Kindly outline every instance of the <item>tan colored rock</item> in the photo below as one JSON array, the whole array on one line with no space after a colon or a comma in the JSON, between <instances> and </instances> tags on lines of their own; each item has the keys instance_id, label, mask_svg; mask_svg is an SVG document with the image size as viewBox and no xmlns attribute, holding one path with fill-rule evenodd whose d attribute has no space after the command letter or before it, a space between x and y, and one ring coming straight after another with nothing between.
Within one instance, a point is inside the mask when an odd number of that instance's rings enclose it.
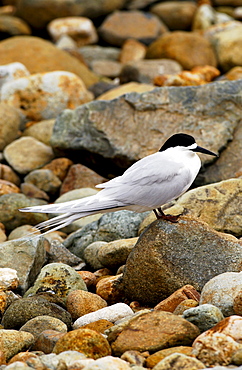
<instances>
[{"instance_id":1,"label":"tan colored rock","mask_svg":"<svg viewBox=\"0 0 242 370\"><path fill-rule=\"evenodd\" d=\"M87 329L77 329L67 333L63 337L59 339L54 348L53 353L59 354L59 353L70 350L78 351L84 354L90 358L97 359L101 357L107 356L111 354L111 349L107 340L99 333L93 330Z\"/></svg>"},{"instance_id":2,"label":"tan colored rock","mask_svg":"<svg viewBox=\"0 0 242 370\"><path fill-rule=\"evenodd\" d=\"M228 71L225 75L226 79L231 80L235 80L242 79L242 68L241 66L238 66L234 67Z\"/></svg>"},{"instance_id":3,"label":"tan colored rock","mask_svg":"<svg viewBox=\"0 0 242 370\"><path fill-rule=\"evenodd\" d=\"M19 129L20 123L21 121L19 112L15 108L10 106L6 103L1 102L0 105L0 114L1 118L0 123L0 151L1 151L9 144L14 140L19 137Z\"/></svg>"},{"instance_id":4,"label":"tan colored rock","mask_svg":"<svg viewBox=\"0 0 242 370\"><path fill-rule=\"evenodd\" d=\"M98 320L82 326L83 329L85 329L85 328L97 331L103 334L104 334L105 330L109 329L111 327L115 325L113 323L109 321L104 319L99 319L101 320Z\"/></svg>"},{"instance_id":5,"label":"tan colored rock","mask_svg":"<svg viewBox=\"0 0 242 370\"><path fill-rule=\"evenodd\" d=\"M235 235L240 236L242 235L242 178L231 179L208 185L207 185L191 190L180 197L175 205L165 211L165 213L172 214L186 214L192 217L195 217L209 224L214 229L221 232L228 232Z\"/></svg>"},{"instance_id":6,"label":"tan colored rock","mask_svg":"<svg viewBox=\"0 0 242 370\"><path fill-rule=\"evenodd\" d=\"M185 310L195 307L197 307L199 304L200 303L193 299L187 299L178 304L178 305L173 312L174 314L178 315L182 315Z\"/></svg>"},{"instance_id":7,"label":"tan colored rock","mask_svg":"<svg viewBox=\"0 0 242 370\"><path fill-rule=\"evenodd\" d=\"M174 353L181 353L191 357L192 353L192 347L186 346L176 346L178 347L166 348L168 349L163 349L154 353L154 354L149 355L146 361L146 365L148 368L152 368L156 365L162 360L168 356L169 356Z\"/></svg>"},{"instance_id":8,"label":"tan colored rock","mask_svg":"<svg viewBox=\"0 0 242 370\"><path fill-rule=\"evenodd\" d=\"M31 137L23 137L19 139L14 141L10 144L4 149L4 154L5 158L10 165L18 172L22 174L25 174L37 168L42 166L48 162L53 159L54 155L52 148L46 145Z\"/></svg>"},{"instance_id":9,"label":"tan colored rock","mask_svg":"<svg viewBox=\"0 0 242 370\"><path fill-rule=\"evenodd\" d=\"M83 17L66 17L64 18L57 18L51 21L48 25L48 30L54 42L56 42L65 35L70 36L76 43L78 47L85 45L96 43L98 40L98 36L95 28L92 21L90 19Z\"/></svg>"},{"instance_id":10,"label":"tan colored rock","mask_svg":"<svg viewBox=\"0 0 242 370\"><path fill-rule=\"evenodd\" d=\"M114 276L104 277L96 283L96 293L106 301L110 306L111 303L111 305L115 303L120 302L123 297L123 293L122 290L119 290L119 282L122 275L123 274L121 274Z\"/></svg>"},{"instance_id":11,"label":"tan colored rock","mask_svg":"<svg viewBox=\"0 0 242 370\"><path fill-rule=\"evenodd\" d=\"M190 29L197 6L195 3L188 1L164 1L152 6L150 11L158 16L166 25L170 30L186 30Z\"/></svg>"},{"instance_id":12,"label":"tan colored rock","mask_svg":"<svg viewBox=\"0 0 242 370\"><path fill-rule=\"evenodd\" d=\"M171 313L162 311L153 311L141 314L131 319L121 332L117 333L115 338L114 332L108 339L111 340L111 347L114 355L119 356L127 350L137 350L141 352L148 351L152 353L167 347L168 346L174 347L172 346L182 345L186 346L191 344L195 338L199 335L199 331L197 327L186 320ZM173 330L175 326L177 330Z\"/></svg>"},{"instance_id":13,"label":"tan colored rock","mask_svg":"<svg viewBox=\"0 0 242 370\"><path fill-rule=\"evenodd\" d=\"M35 185L29 182L22 182L20 188L22 193L28 197L33 198L43 199L44 200L49 201L49 197L47 193L44 191L40 189Z\"/></svg>"},{"instance_id":14,"label":"tan colored rock","mask_svg":"<svg viewBox=\"0 0 242 370\"><path fill-rule=\"evenodd\" d=\"M21 181L19 177L13 170L11 167L4 164L0 164L0 179L2 179L10 182L18 186L19 186Z\"/></svg>"},{"instance_id":15,"label":"tan colored rock","mask_svg":"<svg viewBox=\"0 0 242 370\"><path fill-rule=\"evenodd\" d=\"M153 85L147 84L142 84L134 82L130 82L130 83L125 84L115 88L105 93L104 93L97 98L97 100L111 100L116 98L122 95L132 92L136 92L143 93L141 92L151 91L155 88Z\"/></svg>"},{"instance_id":16,"label":"tan colored rock","mask_svg":"<svg viewBox=\"0 0 242 370\"><path fill-rule=\"evenodd\" d=\"M20 189L14 184L8 181L4 180L1 180L0 178L0 196L5 194L16 193L20 193Z\"/></svg>"},{"instance_id":17,"label":"tan colored rock","mask_svg":"<svg viewBox=\"0 0 242 370\"><path fill-rule=\"evenodd\" d=\"M98 310L107 306L107 302L98 295L93 293L80 290L75 290L68 294L66 305L67 305L67 310L71 315L73 319L74 320L75 320L84 315Z\"/></svg>"},{"instance_id":18,"label":"tan colored rock","mask_svg":"<svg viewBox=\"0 0 242 370\"><path fill-rule=\"evenodd\" d=\"M1 350L5 356L7 360L8 360L16 354L21 351L27 350L33 343L34 341L34 336L30 333L24 332L20 332L16 330L9 330L1 329L0 332L0 342Z\"/></svg>"},{"instance_id":19,"label":"tan colored rock","mask_svg":"<svg viewBox=\"0 0 242 370\"><path fill-rule=\"evenodd\" d=\"M35 123L31 125L26 125L27 128L23 131L23 136L31 136L47 145L50 145L50 140L55 122L55 119L50 119L48 120L43 120L39 122Z\"/></svg>"},{"instance_id":20,"label":"tan colored rock","mask_svg":"<svg viewBox=\"0 0 242 370\"><path fill-rule=\"evenodd\" d=\"M8 34L12 36L23 35L30 35L31 33L31 29L27 23L22 19L14 16L6 15L1 15L0 20L0 32Z\"/></svg>"},{"instance_id":21,"label":"tan colored rock","mask_svg":"<svg viewBox=\"0 0 242 370\"><path fill-rule=\"evenodd\" d=\"M134 39L127 39L123 44L119 58L120 62L124 64L133 61L141 60L145 58L147 48L144 44Z\"/></svg>"},{"instance_id":22,"label":"tan colored rock","mask_svg":"<svg viewBox=\"0 0 242 370\"><path fill-rule=\"evenodd\" d=\"M108 16L104 21L100 27L99 30L101 36L104 40L112 45L120 46L128 39L132 38L144 43L148 44L156 39L166 28L162 23L157 16L153 15L147 16L144 12L138 11L116 11L116 12Z\"/></svg>"},{"instance_id":23,"label":"tan colored rock","mask_svg":"<svg viewBox=\"0 0 242 370\"><path fill-rule=\"evenodd\" d=\"M148 48L147 53L147 58L151 59L160 58L164 58L173 59L182 65L184 69L188 69L189 70L197 66L212 65L210 66L216 67L217 63L216 57L212 46L209 41L202 36L196 33L187 32L181 31L174 31L174 32L165 34L152 43Z\"/></svg>"},{"instance_id":24,"label":"tan colored rock","mask_svg":"<svg viewBox=\"0 0 242 370\"><path fill-rule=\"evenodd\" d=\"M94 73L98 75L107 77L112 78L118 77L120 74L122 67L121 63L120 63L116 61L107 60L103 59L105 60L94 60L91 64L91 68Z\"/></svg>"},{"instance_id":25,"label":"tan colored rock","mask_svg":"<svg viewBox=\"0 0 242 370\"><path fill-rule=\"evenodd\" d=\"M99 78L75 58L64 51L60 50L51 43L38 37L26 36L16 36L0 42L0 65L16 62L20 62L28 69L31 74L38 73L44 73L52 71L67 71L75 74L81 78L87 87L99 81ZM38 18L40 16L36 13Z\"/></svg>"},{"instance_id":26,"label":"tan colored rock","mask_svg":"<svg viewBox=\"0 0 242 370\"><path fill-rule=\"evenodd\" d=\"M67 174L70 167L73 163L69 158L58 158L54 159L49 163L41 168L43 169L47 169L51 170L62 182L64 180Z\"/></svg>"},{"instance_id":27,"label":"tan colored rock","mask_svg":"<svg viewBox=\"0 0 242 370\"><path fill-rule=\"evenodd\" d=\"M200 361L194 358L181 353L173 353L162 360L152 369L157 370L181 370L179 369L188 370L192 370L205 369L205 365Z\"/></svg>"},{"instance_id":28,"label":"tan colored rock","mask_svg":"<svg viewBox=\"0 0 242 370\"><path fill-rule=\"evenodd\" d=\"M2 86L1 97L3 102L20 110L27 120L39 121L45 119L55 118L64 109L73 109L80 105L92 100L93 96L86 88L83 82L79 77L72 73L63 71L53 71L55 72L40 73L18 79L7 83Z\"/></svg>"}]
</instances>

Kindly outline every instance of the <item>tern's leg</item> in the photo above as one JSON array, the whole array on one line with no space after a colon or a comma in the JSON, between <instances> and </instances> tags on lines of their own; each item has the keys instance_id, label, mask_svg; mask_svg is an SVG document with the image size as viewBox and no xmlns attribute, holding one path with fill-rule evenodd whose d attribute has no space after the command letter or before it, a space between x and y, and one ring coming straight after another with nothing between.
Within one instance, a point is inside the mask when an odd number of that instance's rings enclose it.
<instances>
[{"instance_id":1,"label":"tern's leg","mask_svg":"<svg viewBox=\"0 0 242 370\"><path fill-rule=\"evenodd\" d=\"M174 223L178 222L178 219L180 215L165 215L161 208L156 209L158 210L155 209L153 210L158 220L159 219L163 219Z\"/></svg>"}]
</instances>

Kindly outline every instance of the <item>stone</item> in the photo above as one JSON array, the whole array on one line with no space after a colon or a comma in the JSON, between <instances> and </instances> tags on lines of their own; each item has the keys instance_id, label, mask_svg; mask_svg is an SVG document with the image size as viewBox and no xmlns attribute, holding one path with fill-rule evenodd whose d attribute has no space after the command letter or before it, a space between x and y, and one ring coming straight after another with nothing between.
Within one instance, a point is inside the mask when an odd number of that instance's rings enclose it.
<instances>
[{"instance_id":1,"label":"stone","mask_svg":"<svg viewBox=\"0 0 242 370\"><path fill-rule=\"evenodd\" d=\"M30 74L40 73L44 73L52 71L67 71L75 74L81 78L87 87L97 82L99 78L74 57L56 47L50 42L37 37L29 36L15 36L17 37L12 37L0 42L0 65L16 62L20 62L29 70ZM39 20L40 13L36 12L31 15L36 14ZM23 54L22 50L26 51Z\"/></svg>"},{"instance_id":2,"label":"stone","mask_svg":"<svg viewBox=\"0 0 242 370\"><path fill-rule=\"evenodd\" d=\"M31 349L35 351L40 351L46 353L44 354L52 353L54 347L57 342L64 334L64 333L59 331L48 329L50 330L43 330L39 335L35 341L34 344Z\"/></svg>"},{"instance_id":3,"label":"stone","mask_svg":"<svg viewBox=\"0 0 242 370\"><path fill-rule=\"evenodd\" d=\"M233 234L239 237L242 233L241 223L242 219L241 213L242 207L242 178L232 179L222 181L218 183L207 185L191 190L180 197L174 206L170 207L165 211L169 214L185 214L205 222L212 228L218 231Z\"/></svg>"},{"instance_id":4,"label":"stone","mask_svg":"<svg viewBox=\"0 0 242 370\"><path fill-rule=\"evenodd\" d=\"M182 317L191 322L198 327L201 332L203 332L213 327L218 323L224 319L224 317L220 309L217 307L213 305L209 304L205 304L194 307L193 307L184 311Z\"/></svg>"},{"instance_id":5,"label":"stone","mask_svg":"<svg viewBox=\"0 0 242 370\"><path fill-rule=\"evenodd\" d=\"M112 100L121 96L132 92L141 93L149 91L152 91L154 88L154 86L150 84L139 83L135 82L131 82L124 84L107 91L98 96L97 100Z\"/></svg>"},{"instance_id":6,"label":"stone","mask_svg":"<svg viewBox=\"0 0 242 370\"><path fill-rule=\"evenodd\" d=\"M145 58L147 48L144 44L132 38L128 39L123 43L119 58L119 61L124 64L129 62L141 60Z\"/></svg>"},{"instance_id":7,"label":"stone","mask_svg":"<svg viewBox=\"0 0 242 370\"><path fill-rule=\"evenodd\" d=\"M13 290L17 288L19 284L19 280L17 275L17 271L14 269L9 268L5 267L7 268L0 268L0 289L4 291L5 290Z\"/></svg>"},{"instance_id":8,"label":"stone","mask_svg":"<svg viewBox=\"0 0 242 370\"><path fill-rule=\"evenodd\" d=\"M198 302L192 299L187 299L183 301L182 301L176 308L173 312L174 314L179 315L183 315L183 313L184 311L194 307L196 307L200 304Z\"/></svg>"},{"instance_id":9,"label":"stone","mask_svg":"<svg viewBox=\"0 0 242 370\"><path fill-rule=\"evenodd\" d=\"M42 199L44 200L49 201L49 197L46 192L38 188L38 187L33 184L29 182L23 182L20 187L21 191L26 197Z\"/></svg>"},{"instance_id":10,"label":"stone","mask_svg":"<svg viewBox=\"0 0 242 370\"><path fill-rule=\"evenodd\" d=\"M1 75L0 84L0 88L5 83L15 80L19 78L25 77L30 75L29 71L27 69L23 64L18 62L8 64L0 66L0 77Z\"/></svg>"},{"instance_id":11,"label":"stone","mask_svg":"<svg viewBox=\"0 0 242 370\"><path fill-rule=\"evenodd\" d=\"M80 275L71 267L63 263L52 263L43 267L34 284L25 294L25 297L35 294L51 291L55 294L65 302L69 293L74 290L80 289L81 290L87 290L86 286Z\"/></svg>"},{"instance_id":12,"label":"stone","mask_svg":"<svg viewBox=\"0 0 242 370\"><path fill-rule=\"evenodd\" d=\"M193 286L189 285L186 285L181 288L177 290L164 300L163 300L154 307L155 310L159 310L171 312L175 312L174 311L180 303L188 299L192 299L198 302L199 302L200 296L200 295Z\"/></svg>"},{"instance_id":13,"label":"stone","mask_svg":"<svg viewBox=\"0 0 242 370\"><path fill-rule=\"evenodd\" d=\"M11 15L1 15L0 22L0 32L4 34L8 34L9 36L26 35L30 35L31 33L31 29L27 23L22 19Z\"/></svg>"},{"instance_id":14,"label":"stone","mask_svg":"<svg viewBox=\"0 0 242 370\"><path fill-rule=\"evenodd\" d=\"M172 75L181 72L182 68L180 64L174 60L170 59L149 59L151 60L144 59L146 60L141 60L133 62L126 63L123 67L120 76L121 83L125 83L131 81L135 81L139 82L143 84L154 84L154 80L157 75L172 74Z\"/></svg>"},{"instance_id":15,"label":"stone","mask_svg":"<svg viewBox=\"0 0 242 370\"><path fill-rule=\"evenodd\" d=\"M10 330L0 329L0 340L1 350L6 358L7 361L12 357L18 353L18 352L26 350L32 345L34 341L34 336L30 333L25 332L21 332L14 330Z\"/></svg>"},{"instance_id":16,"label":"stone","mask_svg":"<svg viewBox=\"0 0 242 370\"><path fill-rule=\"evenodd\" d=\"M193 31L206 30L210 28L211 26L229 21L233 19L232 17L227 14L223 13L220 13L215 10L210 3L204 3L199 6L198 7L194 16L192 24L192 29Z\"/></svg>"},{"instance_id":17,"label":"stone","mask_svg":"<svg viewBox=\"0 0 242 370\"><path fill-rule=\"evenodd\" d=\"M162 299L166 298L176 290L187 284L192 285L196 290L201 290L206 283L215 276L223 272L230 271L240 271L242 253L241 242L231 235L216 232L205 223L200 221L183 216L180 216L178 223L172 223L162 220L155 221L140 237L135 247L129 255L119 289L123 289L126 298L137 301L143 304L157 304Z\"/></svg>"},{"instance_id":18,"label":"stone","mask_svg":"<svg viewBox=\"0 0 242 370\"><path fill-rule=\"evenodd\" d=\"M108 77L112 79L113 79L119 76L121 72L122 67L121 63L115 61L103 60L96 60L91 63L91 68L94 73L98 75Z\"/></svg>"},{"instance_id":19,"label":"stone","mask_svg":"<svg viewBox=\"0 0 242 370\"><path fill-rule=\"evenodd\" d=\"M153 353L169 346L173 347L174 346L182 345L186 346L192 344L193 340L199 335L199 331L196 326L181 318L168 312L158 311L151 311L133 317L127 324L119 334L115 336L112 332L112 340L110 336L107 337L111 344L112 352L115 356L119 356L127 350L137 350L141 352L147 351ZM174 331L174 326L177 329Z\"/></svg>"},{"instance_id":20,"label":"stone","mask_svg":"<svg viewBox=\"0 0 242 370\"><path fill-rule=\"evenodd\" d=\"M98 258L98 252L99 250L103 245L104 247L109 243L101 241L97 241L88 245L85 249L83 254L83 258L87 264L91 266L94 270L102 269L104 267L101 263Z\"/></svg>"},{"instance_id":21,"label":"stone","mask_svg":"<svg viewBox=\"0 0 242 370\"><path fill-rule=\"evenodd\" d=\"M179 353L180 354L175 353L168 356L159 362L153 369L156 370L177 370L181 369L188 370L205 369L206 367L202 362L196 359L186 355Z\"/></svg>"},{"instance_id":22,"label":"stone","mask_svg":"<svg viewBox=\"0 0 242 370\"><path fill-rule=\"evenodd\" d=\"M130 38L137 40L145 44L149 44L157 38L166 28L162 23L157 16L147 13L139 11L116 11L116 12L108 16L101 25L99 29L99 32L102 38L111 45L120 46L124 43L123 42Z\"/></svg>"},{"instance_id":23,"label":"stone","mask_svg":"<svg viewBox=\"0 0 242 370\"><path fill-rule=\"evenodd\" d=\"M16 270L19 281L19 289L21 293L24 293L34 281L39 273L41 268L45 262L45 257L46 255L43 238L39 239L32 239L31 241L22 239L21 241L18 240L8 241L0 244L0 267L5 269L6 268L10 268ZM17 255L19 258L12 258Z\"/></svg>"},{"instance_id":24,"label":"stone","mask_svg":"<svg viewBox=\"0 0 242 370\"><path fill-rule=\"evenodd\" d=\"M72 322L71 316L65 309L54 303L50 302L46 299L40 296L36 295L31 297L19 299L11 303L4 313L1 324L3 325L5 329L20 329L25 323L34 318L38 316L51 316L63 321L67 326L70 330Z\"/></svg>"},{"instance_id":25,"label":"stone","mask_svg":"<svg viewBox=\"0 0 242 370\"><path fill-rule=\"evenodd\" d=\"M229 179L232 178L239 177L242 171L241 160L240 154L242 150L242 124L239 122L233 134L233 139L229 142L224 150L220 154L220 156L216 162L213 166L208 168L201 176L203 183L207 184Z\"/></svg>"},{"instance_id":26,"label":"stone","mask_svg":"<svg viewBox=\"0 0 242 370\"><path fill-rule=\"evenodd\" d=\"M232 316L223 320L212 328L203 333L196 338L193 344L193 355L203 362L207 367L211 366L222 365L229 365L231 362L234 354L241 346L239 343L241 336L241 317Z\"/></svg>"},{"instance_id":27,"label":"stone","mask_svg":"<svg viewBox=\"0 0 242 370\"><path fill-rule=\"evenodd\" d=\"M75 266L79 265L82 261L82 260L73 254L67 249L62 244L63 240L64 239L60 238L54 240L52 239L53 235L53 233L48 233L45 237L50 243L50 247L47 254L48 258L48 263L55 263L57 262L66 264L70 266Z\"/></svg>"},{"instance_id":28,"label":"stone","mask_svg":"<svg viewBox=\"0 0 242 370\"><path fill-rule=\"evenodd\" d=\"M8 163L12 166L14 170L21 174L25 174L37 168L42 166L48 162L53 159L54 155L52 148L31 137L22 137L14 141L10 144L5 147L4 152L4 156Z\"/></svg>"},{"instance_id":29,"label":"stone","mask_svg":"<svg viewBox=\"0 0 242 370\"><path fill-rule=\"evenodd\" d=\"M220 32L213 36L212 44L213 43L218 60L218 63L224 72L226 72L234 67L242 64L242 60L241 45L242 41L241 39L242 25L239 26L232 29L228 29Z\"/></svg>"},{"instance_id":30,"label":"stone","mask_svg":"<svg viewBox=\"0 0 242 370\"><path fill-rule=\"evenodd\" d=\"M86 88L84 83L81 78L70 72L64 71L52 71L54 72L38 73L9 82L3 85L1 93L2 101L20 110L26 120L37 121L54 118L64 109L73 109L80 105L92 100L93 96Z\"/></svg>"},{"instance_id":31,"label":"stone","mask_svg":"<svg viewBox=\"0 0 242 370\"><path fill-rule=\"evenodd\" d=\"M83 16L87 17L94 18L110 13L115 10L123 7L126 2L123 0L116 0L108 3L103 0L98 2L91 0L87 2L84 0L73 0L63 1L61 5L54 0L50 0L48 4L44 3L34 3L28 0L21 0L17 7L18 15L22 18L26 20L31 26L38 29L42 29L53 19L61 17L74 16Z\"/></svg>"},{"instance_id":32,"label":"stone","mask_svg":"<svg viewBox=\"0 0 242 370\"><path fill-rule=\"evenodd\" d=\"M118 211L114 213L109 213L105 214L99 219L88 224L69 236L64 242L64 244L70 251L78 256L78 257L83 258L83 254L86 247L90 244L95 241L108 241L108 242L119 239L132 238L137 236L137 232L140 224L144 217L145 217L146 213L139 213L123 210L125 211Z\"/></svg>"},{"instance_id":33,"label":"stone","mask_svg":"<svg viewBox=\"0 0 242 370\"><path fill-rule=\"evenodd\" d=\"M115 325L109 321L105 319L101 319L99 320L98 320L82 326L82 328L86 328L97 331L103 334L104 334L105 331L111 327Z\"/></svg>"},{"instance_id":34,"label":"stone","mask_svg":"<svg viewBox=\"0 0 242 370\"><path fill-rule=\"evenodd\" d=\"M19 129L21 121L20 114L15 108L8 105L7 103L1 102L0 105L0 112L1 116L0 125L0 151L4 150L5 147L13 141L19 137ZM1 74L1 69L0 72Z\"/></svg>"},{"instance_id":35,"label":"stone","mask_svg":"<svg viewBox=\"0 0 242 370\"><path fill-rule=\"evenodd\" d=\"M183 68L189 70L197 66L201 66L210 65L216 68L217 64L216 56L211 44L207 39L200 35L196 33L187 32L183 31L175 31L171 33L167 33L163 35L151 44L148 48L146 57L149 59L162 58L174 59L176 61L181 64Z\"/></svg>"},{"instance_id":36,"label":"stone","mask_svg":"<svg viewBox=\"0 0 242 370\"><path fill-rule=\"evenodd\" d=\"M66 17L64 18L58 18L51 21L48 25L47 29L54 42L57 42L61 37L65 35L69 35L76 43L78 47L85 45L97 43L98 39L97 33L92 21L90 19L83 17Z\"/></svg>"},{"instance_id":37,"label":"stone","mask_svg":"<svg viewBox=\"0 0 242 370\"><path fill-rule=\"evenodd\" d=\"M4 180L8 181L18 186L20 185L21 181L19 177L13 170L10 166L4 164L0 164L0 178Z\"/></svg>"},{"instance_id":38,"label":"stone","mask_svg":"<svg viewBox=\"0 0 242 370\"><path fill-rule=\"evenodd\" d=\"M87 329L77 329L67 333L61 338L58 341L53 349L53 353L59 354L60 353L69 350L75 350L80 352L84 354L90 358L97 359L101 357L107 356L111 354L111 349L107 340L99 333L93 330Z\"/></svg>"},{"instance_id":39,"label":"stone","mask_svg":"<svg viewBox=\"0 0 242 370\"><path fill-rule=\"evenodd\" d=\"M96 287L96 293L101 297L110 305L110 304L114 304L124 300L123 292L122 289L119 289L120 279L122 278L122 274L119 274L115 276L104 277L97 282Z\"/></svg>"},{"instance_id":40,"label":"stone","mask_svg":"<svg viewBox=\"0 0 242 370\"><path fill-rule=\"evenodd\" d=\"M43 120L32 125L26 128L23 133L23 136L30 136L45 144L50 146L50 140L52 133L55 121L55 119L50 119L48 120Z\"/></svg>"},{"instance_id":41,"label":"stone","mask_svg":"<svg viewBox=\"0 0 242 370\"><path fill-rule=\"evenodd\" d=\"M91 312L94 312L107 306L107 302L103 299L97 294L92 293L81 290L75 290L68 294L66 305L67 305L67 310L71 315L72 316L73 320L77 320L78 318Z\"/></svg>"},{"instance_id":42,"label":"stone","mask_svg":"<svg viewBox=\"0 0 242 370\"><path fill-rule=\"evenodd\" d=\"M20 193L20 189L14 184L8 181L0 179L0 196L6 194L16 193Z\"/></svg>"},{"instance_id":43,"label":"stone","mask_svg":"<svg viewBox=\"0 0 242 370\"><path fill-rule=\"evenodd\" d=\"M116 240L112 241L107 244L102 245L99 249L97 254L97 258L100 262L102 266L110 268L116 268L122 265L126 262L128 256L134 247L138 239L136 236L135 238L123 239Z\"/></svg>"},{"instance_id":44,"label":"stone","mask_svg":"<svg viewBox=\"0 0 242 370\"><path fill-rule=\"evenodd\" d=\"M44 169L48 169L50 170L62 181L66 178L68 171L71 165L73 165L73 163L69 158L65 158L61 157L63 158L56 158L41 168Z\"/></svg>"},{"instance_id":45,"label":"stone","mask_svg":"<svg viewBox=\"0 0 242 370\"><path fill-rule=\"evenodd\" d=\"M127 362L132 365L140 366L144 365L145 361L145 359L141 354L139 351L132 350L128 350L122 354L121 359L125 360Z\"/></svg>"},{"instance_id":46,"label":"stone","mask_svg":"<svg viewBox=\"0 0 242 370\"><path fill-rule=\"evenodd\" d=\"M120 320L127 317L127 316L131 316L135 314L133 312L132 310L127 304L123 303L117 303L110 306L102 308L97 311L87 314L79 318L74 322L73 327L75 329L77 329L83 326L97 321L103 319L113 322Z\"/></svg>"},{"instance_id":47,"label":"stone","mask_svg":"<svg viewBox=\"0 0 242 370\"><path fill-rule=\"evenodd\" d=\"M26 224L36 224L43 221L47 221L47 217L45 214L29 213L24 213L17 211L21 208L28 206L32 206L42 204L46 204L46 202L38 199L28 198L23 194L13 193L11 194L5 194L0 197L0 205L1 221L5 226L8 231L12 230L19 226Z\"/></svg>"},{"instance_id":48,"label":"stone","mask_svg":"<svg viewBox=\"0 0 242 370\"><path fill-rule=\"evenodd\" d=\"M211 304L219 308L222 312L224 316L229 316L235 314L234 306L236 297L241 295L241 286L242 272L226 272L216 276L207 282L204 286L201 292L200 304Z\"/></svg>"},{"instance_id":49,"label":"stone","mask_svg":"<svg viewBox=\"0 0 242 370\"><path fill-rule=\"evenodd\" d=\"M88 288L96 286L97 281L97 277L96 276L93 272L89 271L78 271L78 272L84 281L87 287Z\"/></svg>"},{"instance_id":50,"label":"stone","mask_svg":"<svg viewBox=\"0 0 242 370\"><path fill-rule=\"evenodd\" d=\"M61 333L66 333L67 331L67 326L64 322L57 318L50 316L47 315L43 316L38 316L31 319L26 322L19 330L20 331L28 332L32 334L36 340L41 333L46 330L53 330L57 331Z\"/></svg>"},{"instance_id":51,"label":"stone","mask_svg":"<svg viewBox=\"0 0 242 370\"><path fill-rule=\"evenodd\" d=\"M119 61L120 53L120 48L107 46L93 45L87 45L89 46L84 46L80 48L79 47L79 51L84 60L85 63L90 67L93 61L98 60L102 60Z\"/></svg>"},{"instance_id":52,"label":"stone","mask_svg":"<svg viewBox=\"0 0 242 370\"><path fill-rule=\"evenodd\" d=\"M199 145L216 152L222 149L233 137L232 133L240 119L241 113L241 104L238 100L242 87L242 80L225 82L217 82L196 87L187 86L181 89L177 87L165 87L141 94L133 93L125 95L111 101L93 101L72 111L67 109L57 117L51 140L52 147L63 151L67 153L74 152L76 156L81 155L85 158L84 152L88 153L85 157L90 160L90 153L96 165L103 166L104 160L107 166L105 172L114 173L114 169L110 162L115 163L122 171L136 161L158 150L165 139L176 132L187 132L195 137ZM211 163L213 157L207 156L202 158L202 163ZM207 135L201 135L201 132L207 132ZM224 90L221 95L221 86ZM100 154L103 159L100 163ZM107 117L111 117L107 122ZM189 120L189 125L185 124Z\"/></svg>"},{"instance_id":53,"label":"stone","mask_svg":"<svg viewBox=\"0 0 242 370\"><path fill-rule=\"evenodd\" d=\"M92 188L96 186L96 185L104 182L108 180L96 173L96 172L81 164L73 164L69 169L67 175L64 180L60 190L60 195L72 190L82 188Z\"/></svg>"},{"instance_id":54,"label":"stone","mask_svg":"<svg viewBox=\"0 0 242 370\"><path fill-rule=\"evenodd\" d=\"M95 361L93 364L91 363L86 366L85 365L85 370L105 369L125 370L130 370L130 368L129 364L125 361L121 359L111 356L106 356L96 360Z\"/></svg>"},{"instance_id":55,"label":"stone","mask_svg":"<svg viewBox=\"0 0 242 370\"><path fill-rule=\"evenodd\" d=\"M241 66L238 66L234 67L228 71L225 75L226 79L229 80L237 80L242 78L242 68Z\"/></svg>"},{"instance_id":56,"label":"stone","mask_svg":"<svg viewBox=\"0 0 242 370\"><path fill-rule=\"evenodd\" d=\"M54 194L57 192L61 185L61 181L60 180L51 170L47 169L38 169L31 171L24 179L25 183L29 183L34 185L41 190L50 194Z\"/></svg>"},{"instance_id":57,"label":"stone","mask_svg":"<svg viewBox=\"0 0 242 370\"><path fill-rule=\"evenodd\" d=\"M21 239L25 237L25 236L29 236L30 234L35 233L36 235L40 235L40 231L36 228L31 225L23 225L18 227L17 227L13 230L12 230L8 236L8 240Z\"/></svg>"},{"instance_id":58,"label":"stone","mask_svg":"<svg viewBox=\"0 0 242 370\"><path fill-rule=\"evenodd\" d=\"M168 356L175 353L180 353L188 356L192 356L192 347L186 346L176 346L174 347L163 349L154 353L154 354L149 355L147 359L146 360L146 365L148 368L152 368L156 365L162 360Z\"/></svg>"},{"instance_id":59,"label":"stone","mask_svg":"<svg viewBox=\"0 0 242 370\"><path fill-rule=\"evenodd\" d=\"M195 3L188 1L181 1L183 2L175 1L164 1L166 2L161 2L151 7L150 11L154 14L158 16L165 24L169 30L189 30L192 24L193 18L197 9L197 5Z\"/></svg>"}]
</instances>

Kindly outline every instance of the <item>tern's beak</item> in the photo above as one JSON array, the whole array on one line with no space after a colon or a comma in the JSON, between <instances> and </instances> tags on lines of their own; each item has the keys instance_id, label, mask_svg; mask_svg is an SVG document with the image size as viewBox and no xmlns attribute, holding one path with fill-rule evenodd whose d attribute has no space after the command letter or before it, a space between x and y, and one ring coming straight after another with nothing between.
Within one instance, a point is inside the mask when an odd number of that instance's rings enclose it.
<instances>
[{"instance_id":1,"label":"tern's beak","mask_svg":"<svg viewBox=\"0 0 242 370\"><path fill-rule=\"evenodd\" d=\"M210 151L206 149L199 146L197 146L194 150L195 152L199 152L210 155L218 157L218 155L213 152Z\"/></svg>"}]
</instances>

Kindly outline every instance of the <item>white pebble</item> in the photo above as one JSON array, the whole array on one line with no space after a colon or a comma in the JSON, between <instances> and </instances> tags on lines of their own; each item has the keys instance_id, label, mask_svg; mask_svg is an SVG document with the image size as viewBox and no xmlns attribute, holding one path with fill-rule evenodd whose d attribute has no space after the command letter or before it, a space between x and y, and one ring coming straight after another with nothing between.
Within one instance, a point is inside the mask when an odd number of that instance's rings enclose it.
<instances>
[{"instance_id":1,"label":"white pebble","mask_svg":"<svg viewBox=\"0 0 242 370\"><path fill-rule=\"evenodd\" d=\"M94 322L101 319L105 319L111 322L114 322L121 319L126 317L127 316L134 315L134 313L130 307L127 304L123 303L117 303L115 304L98 310L82 316L75 321L73 325L73 329L77 329L83 326L92 322Z\"/></svg>"},{"instance_id":2,"label":"white pebble","mask_svg":"<svg viewBox=\"0 0 242 370\"><path fill-rule=\"evenodd\" d=\"M17 275L17 271L15 269L7 268L0 268L0 286L1 290L4 290L15 289L18 287L19 283L19 279Z\"/></svg>"}]
</instances>

